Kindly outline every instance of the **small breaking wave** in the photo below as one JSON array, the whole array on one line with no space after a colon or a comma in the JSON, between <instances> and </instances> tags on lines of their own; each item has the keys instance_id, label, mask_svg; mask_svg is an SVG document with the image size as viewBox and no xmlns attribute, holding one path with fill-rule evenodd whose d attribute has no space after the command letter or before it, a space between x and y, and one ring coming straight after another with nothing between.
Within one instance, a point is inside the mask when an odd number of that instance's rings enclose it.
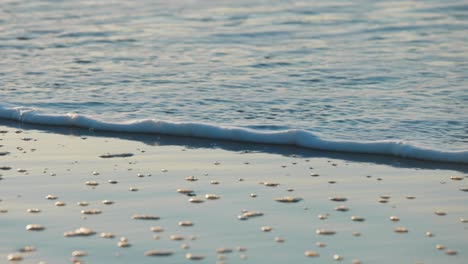
<instances>
[{"instance_id":1,"label":"small breaking wave","mask_svg":"<svg viewBox=\"0 0 468 264\"><path fill-rule=\"evenodd\" d=\"M101 131L131 133L160 134L169 135L244 142L253 143L283 145L289 145L318 150L368 154L388 155L398 157L443 162L468 164L468 150L456 151L445 151L421 147L402 141L389 140L375 141L327 140L309 131L293 129L278 131L266 131L237 127L220 126L209 124L190 122L173 122L150 119L121 122L108 122L77 114L72 113L60 115L42 113L32 108L0 105L0 118L22 122L30 124L81 128Z\"/></svg>"}]
</instances>

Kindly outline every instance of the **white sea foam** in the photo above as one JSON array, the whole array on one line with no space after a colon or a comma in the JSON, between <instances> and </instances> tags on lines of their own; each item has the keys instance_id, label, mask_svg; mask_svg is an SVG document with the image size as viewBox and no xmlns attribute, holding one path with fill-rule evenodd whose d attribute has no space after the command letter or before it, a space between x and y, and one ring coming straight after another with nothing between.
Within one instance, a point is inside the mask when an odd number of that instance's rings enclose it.
<instances>
[{"instance_id":1,"label":"white sea foam","mask_svg":"<svg viewBox=\"0 0 468 264\"><path fill-rule=\"evenodd\" d=\"M256 143L287 145L292 145L307 148L321 150L358 153L389 155L399 157L444 162L448 162L468 164L468 150L456 151L444 151L420 147L401 141L371 141L325 140L314 134L305 130L261 131L236 127L218 126L209 124L185 122L173 122L153 120L145 120L131 121L119 123L107 122L76 114L55 115L45 114L30 108L0 105L0 118L18 121L30 124L72 127L91 129L98 131L109 131L116 132L162 134L168 135L194 137Z\"/></svg>"}]
</instances>

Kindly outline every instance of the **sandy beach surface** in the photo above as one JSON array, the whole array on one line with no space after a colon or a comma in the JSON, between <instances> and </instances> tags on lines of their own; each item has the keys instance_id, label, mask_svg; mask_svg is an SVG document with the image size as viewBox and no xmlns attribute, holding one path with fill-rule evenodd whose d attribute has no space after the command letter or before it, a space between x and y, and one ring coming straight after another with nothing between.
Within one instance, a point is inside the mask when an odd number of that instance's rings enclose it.
<instances>
[{"instance_id":1,"label":"sandy beach surface","mask_svg":"<svg viewBox=\"0 0 468 264\"><path fill-rule=\"evenodd\" d=\"M18 123L2 122L0 128L0 263L54 263L239 263L466 263L468 248L468 168L462 165L415 161L379 156L318 152L283 146L271 146L152 135L113 134L81 130L26 126Z\"/></svg>"}]
</instances>

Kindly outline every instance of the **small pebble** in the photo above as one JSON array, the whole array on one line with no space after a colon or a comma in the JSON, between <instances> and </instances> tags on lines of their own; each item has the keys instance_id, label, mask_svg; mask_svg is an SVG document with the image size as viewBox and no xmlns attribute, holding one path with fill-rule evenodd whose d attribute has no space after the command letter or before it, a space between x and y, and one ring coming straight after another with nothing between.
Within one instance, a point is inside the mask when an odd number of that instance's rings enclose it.
<instances>
[{"instance_id":1,"label":"small pebble","mask_svg":"<svg viewBox=\"0 0 468 264\"><path fill-rule=\"evenodd\" d=\"M252 193L251 192L250 197L255 198L257 197L257 194Z\"/></svg>"},{"instance_id":2,"label":"small pebble","mask_svg":"<svg viewBox=\"0 0 468 264\"><path fill-rule=\"evenodd\" d=\"M323 235L332 235L336 234L336 232L332 230L321 229L317 229L316 232L316 234Z\"/></svg>"},{"instance_id":3,"label":"small pebble","mask_svg":"<svg viewBox=\"0 0 468 264\"><path fill-rule=\"evenodd\" d=\"M66 203L61 201L59 201L55 203L55 206L62 207L66 205Z\"/></svg>"},{"instance_id":4,"label":"small pebble","mask_svg":"<svg viewBox=\"0 0 468 264\"><path fill-rule=\"evenodd\" d=\"M87 252L83 251L76 250L78 251L73 251L72 254L73 257L80 257L87 256Z\"/></svg>"},{"instance_id":5,"label":"small pebble","mask_svg":"<svg viewBox=\"0 0 468 264\"><path fill-rule=\"evenodd\" d=\"M196 181L199 179L197 177L193 176L189 176L185 178L185 180L190 181Z\"/></svg>"},{"instance_id":6,"label":"small pebble","mask_svg":"<svg viewBox=\"0 0 468 264\"><path fill-rule=\"evenodd\" d=\"M81 214L90 215L94 215L101 214L101 210L97 209L90 209L86 210L81 210Z\"/></svg>"},{"instance_id":7,"label":"small pebble","mask_svg":"<svg viewBox=\"0 0 468 264\"><path fill-rule=\"evenodd\" d=\"M220 198L221 197L215 194L206 194L205 197L207 200L216 200Z\"/></svg>"},{"instance_id":8,"label":"small pebble","mask_svg":"<svg viewBox=\"0 0 468 264\"><path fill-rule=\"evenodd\" d=\"M431 232L426 232L426 236L428 237L432 237L435 235Z\"/></svg>"},{"instance_id":9,"label":"small pebble","mask_svg":"<svg viewBox=\"0 0 468 264\"><path fill-rule=\"evenodd\" d=\"M462 223L468 223L468 218L461 218L460 221Z\"/></svg>"},{"instance_id":10,"label":"small pebble","mask_svg":"<svg viewBox=\"0 0 468 264\"><path fill-rule=\"evenodd\" d=\"M198 203L196 204L200 203L202 203L205 201L203 199L195 198L190 198L189 201L191 203Z\"/></svg>"},{"instance_id":11,"label":"small pebble","mask_svg":"<svg viewBox=\"0 0 468 264\"><path fill-rule=\"evenodd\" d=\"M400 221L400 218L396 216L390 216L390 218L389 219L394 222L396 222Z\"/></svg>"},{"instance_id":12,"label":"small pebble","mask_svg":"<svg viewBox=\"0 0 468 264\"><path fill-rule=\"evenodd\" d=\"M442 250L446 248L444 245L438 244L436 245L436 249L441 250Z\"/></svg>"},{"instance_id":13,"label":"small pebble","mask_svg":"<svg viewBox=\"0 0 468 264\"><path fill-rule=\"evenodd\" d=\"M343 202L347 201L347 198L343 197L339 197L339 196L337 197L330 197L329 200L337 202Z\"/></svg>"},{"instance_id":14,"label":"small pebble","mask_svg":"<svg viewBox=\"0 0 468 264\"><path fill-rule=\"evenodd\" d=\"M453 250L447 249L445 252L446 255L456 255L459 253L455 250Z\"/></svg>"},{"instance_id":15,"label":"small pebble","mask_svg":"<svg viewBox=\"0 0 468 264\"><path fill-rule=\"evenodd\" d=\"M284 243L285 241L285 239L281 237L275 237L275 241L279 243Z\"/></svg>"},{"instance_id":16,"label":"small pebble","mask_svg":"<svg viewBox=\"0 0 468 264\"><path fill-rule=\"evenodd\" d=\"M318 217L320 220L324 220L328 218L329 215L327 214L319 214Z\"/></svg>"},{"instance_id":17,"label":"small pebble","mask_svg":"<svg viewBox=\"0 0 468 264\"><path fill-rule=\"evenodd\" d=\"M42 211L40 209L36 208L30 208L32 209L27 209L27 212L32 213L39 213Z\"/></svg>"},{"instance_id":18,"label":"small pebble","mask_svg":"<svg viewBox=\"0 0 468 264\"><path fill-rule=\"evenodd\" d=\"M100 184L98 182L94 181L87 181L86 180L85 185L92 186L97 186Z\"/></svg>"},{"instance_id":19,"label":"small pebble","mask_svg":"<svg viewBox=\"0 0 468 264\"><path fill-rule=\"evenodd\" d=\"M22 248L19 251L23 253L27 253L36 251L36 248L33 246L26 246Z\"/></svg>"},{"instance_id":20,"label":"small pebble","mask_svg":"<svg viewBox=\"0 0 468 264\"><path fill-rule=\"evenodd\" d=\"M180 241L186 239L182 236L178 235L172 235L171 234L170 239L176 241Z\"/></svg>"},{"instance_id":21,"label":"small pebble","mask_svg":"<svg viewBox=\"0 0 468 264\"><path fill-rule=\"evenodd\" d=\"M186 259L193 260L200 260L204 259L204 256L200 255L196 255L189 253L188 253L185 255Z\"/></svg>"},{"instance_id":22,"label":"small pebble","mask_svg":"<svg viewBox=\"0 0 468 264\"><path fill-rule=\"evenodd\" d=\"M82 202L78 202L77 205L80 206L84 206L82 207L87 206L89 205L89 203L85 201L80 201Z\"/></svg>"},{"instance_id":23,"label":"small pebble","mask_svg":"<svg viewBox=\"0 0 468 264\"><path fill-rule=\"evenodd\" d=\"M262 212L250 211L244 211L242 215L238 217L240 220L244 220L255 217L263 216L264 214ZM240 219L243 218L245 219Z\"/></svg>"},{"instance_id":24,"label":"small pebble","mask_svg":"<svg viewBox=\"0 0 468 264\"><path fill-rule=\"evenodd\" d=\"M158 233L165 231L164 230L163 228L159 226L154 226L156 227L152 227L149 229L153 232Z\"/></svg>"},{"instance_id":25,"label":"small pebble","mask_svg":"<svg viewBox=\"0 0 468 264\"><path fill-rule=\"evenodd\" d=\"M446 215L446 212L442 211L435 211L434 213L439 216L443 216Z\"/></svg>"},{"instance_id":26,"label":"small pebble","mask_svg":"<svg viewBox=\"0 0 468 264\"><path fill-rule=\"evenodd\" d=\"M102 203L106 205L110 205L114 204L114 202L110 200L103 200Z\"/></svg>"},{"instance_id":27,"label":"small pebble","mask_svg":"<svg viewBox=\"0 0 468 264\"><path fill-rule=\"evenodd\" d=\"M97 233L92 230L88 228L82 227L73 231L65 232L64 235L66 237L86 236L90 236L95 234Z\"/></svg>"},{"instance_id":28,"label":"small pebble","mask_svg":"<svg viewBox=\"0 0 468 264\"><path fill-rule=\"evenodd\" d=\"M24 258L21 255L17 254L9 254L7 257L8 260L11 261L20 261Z\"/></svg>"},{"instance_id":29,"label":"small pebble","mask_svg":"<svg viewBox=\"0 0 468 264\"><path fill-rule=\"evenodd\" d=\"M272 231L273 228L269 226L265 226L261 227L261 230L264 232L268 232Z\"/></svg>"},{"instance_id":30,"label":"small pebble","mask_svg":"<svg viewBox=\"0 0 468 264\"><path fill-rule=\"evenodd\" d=\"M149 250L144 253L145 256L170 256L174 254L174 252L173 251L165 250Z\"/></svg>"},{"instance_id":31,"label":"small pebble","mask_svg":"<svg viewBox=\"0 0 468 264\"><path fill-rule=\"evenodd\" d=\"M326 247L326 244L321 242L317 242L316 245L318 247Z\"/></svg>"},{"instance_id":32,"label":"small pebble","mask_svg":"<svg viewBox=\"0 0 468 264\"><path fill-rule=\"evenodd\" d=\"M404 227L398 227L394 229L394 232L399 233L408 233L408 229Z\"/></svg>"},{"instance_id":33,"label":"small pebble","mask_svg":"<svg viewBox=\"0 0 468 264\"><path fill-rule=\"evenodd\" d=\"M178 189L176 190L178 193L185 194L189 194L194 193L194 190L188 189Z\"/></svg>"},{"instance_id":34,"label":"small pebble","mask_svg":"<svg viewBox=\"0 0 468 264\"><path fill-rule=\"evenodd\" d=\"M349 208L345 206L341 205L341 206L336 207L334 210L342 212L345 212L349 210Z\"/></svg>"},{"instance_id":35,"label":"small pebble","mask_svg":"<svg viewBox=\"0 0 468 264\"><path fill-rule=\"evenodd\" d=\"M352 221L361 222L365 221L365 218L364 217L356 216L352 216L351 219Z\"/></svg>"},{"instance_id":36,"label":"small pebble","mask_svg":"<svg viewBox=\"0 0 468 264\"><path fill-rule=\"evenodd\" d=\"M139 220L158 220L161 218L158 216L156 216L144 214L136 214L132 216L132 219Z\"/></svg>"},{"instance_id":37,"label":"small pebble","mask_svg":"<svg viewBox=\"0 0 468 264\"><path fill-rule=\"evenodd\" d=\"M189 227L194 225L193 222L189 221L182 221L178 222L178 225L184 227Z\"/></svg>"},{"instance_id":38,"label":"small pebble","mask_svg":"<svg viewBox=\"0 0 468 264\"><path fill-rule=\"evenodd\" d=\"M138 188L134 187L130 187L129 190L130 191L134 192L138 191Z\"/></svg>"},{"instance_id":39,"label":"small pebble","mask_svg":"<svg viewBox=\"0 0 468 264\"><path fill-rule=\"evenodd\" d=\"M95 175L99 175L100 173L96 171L93 171L92 174Z\"/></svg>"},{"instance_id":40,"label":"small pebble","mask_svg":"<svg viewBox=\"0 0 468 264\"><path fill-rule=\"evenodd\" d=\"M280 185L279 183L269 182L264 182L263 185L265 186L272 187L276 187Z\"/></svg>"},{"instance_id":41,"label":"small pebble","mask_svg":"<svg viewBox=\"0 0 468 264\"><path fill-rule=\"evenodd\" d=\"M343 259L344 258L337 254L334 254L333 257L334 260L339 261Z\"/></svg>"},{"instance_id":42,"label":"small pebble","mask_svg":"<svg viewBox=\"0 0 468 264\"><path fill-rule=\"evenodd\" d=\"M292 197L288 196L286 197L276 198L275 201L283 203L296 203L302 201L302 198L298 197Z\"/></svg>"},{"instance_id":43,"label":"small pebble","mask_svg":"<svg viewBox=\"0 0 468 264\"><path fill-rule=\"evenodd\" d=\"M119 182L116 180L108 180L108 183L112 184L116 184Z\"/></svg>"},{"instance_id":44,"label":"small pebble","mask_svg":"<svg viewBox=\"0 0 468 264\"><path fill-rule=\"evenodd\" d=\"M451 176L450 179L453 180L459 181L464 179L464 177L458 176Z\"/></svg>"},{"instance_id":45,"label":"small pebble","mask_svg":"<svg viewBox=\"0 0 468 264\"><path fill-rule=\"evenodd\" d=\"M245 247L239 246L238 248L237 246L237 251L240 252L246 252L247 250L247 248Z\"/></svg>"},{"instance_id":46,"label":"small pebble","mask_svg":"<svg viewBox=\"0 0 468 264\"><path fill-rule=\"evenodd\" d=\"M125 248L129 247L132 245L127 241L119 241L117 244L118 247Z\"/></svg>"},{"instance_id":47,"label":"small pebble","mask_svg":"<svg viewBox=\"0 0 468 264\"><path fill-rule=\"evenodd\" d=\"M44 226L37 224L29 224L26 226L26 230L31 231L42 231L46 228Z\"/></svg>"},{"instance_id":48,"label":"small pebble","mask_svg":"<svg viewBox=\"0 0 468 264\"><path fill-rule=\"evenodd\" d=\"M219 248L215 251L219 254L223 254L232 253L233 251L233 249L229 248Z\"/></svg>"},{"instance_id":49,"label":"small pebble","mask_svg":"<svg viewBox=\"0 0 468 264\"><path fill-rule=\"evenodd\" d=\"M305 251L304 254L305 256L310 257L319 257L319 253L318 253L314 251Z\"/></svg>"},{"instance_id":50,"label":"small pebble","mask_svg":"<svg viewBox=\"0 0 468 264\"><path fill-rule=\"evenodd\" d=\"M100 237L108 239L111 239L115 237L115 235L111 233L102 233L101 232Z\"/></svg>"},{"instance_id":51,"label":"small pebble","mask_svg":"<svg viewBox=\"0 0 468 264\"><path fill-rule=\"evenodd\" d=\"M47 194L46 199L50 200L54 200L58 199L58 197L53 195L48 195Z\"/></svg>"}]
</instances>

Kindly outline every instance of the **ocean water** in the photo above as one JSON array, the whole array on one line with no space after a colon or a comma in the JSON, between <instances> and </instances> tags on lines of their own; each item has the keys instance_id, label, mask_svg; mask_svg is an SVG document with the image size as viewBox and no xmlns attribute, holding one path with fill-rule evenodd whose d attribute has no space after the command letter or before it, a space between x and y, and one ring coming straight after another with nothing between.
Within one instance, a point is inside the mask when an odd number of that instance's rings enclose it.
<instances>
[{"instance_id":1,"label":"ocean water","mask_svg":"<svg viewBox=\"0 0 468 264\"><path fill-rule=\"evenodd\" d=\"M93 129L170 134L280 144L291 144L318 149L386 154L440 161L468 162L468 3L464 1L324 1L296 1L282 0L260 1L157 1L57 0L41 1L7 0L0 3L0 118L36 123L79 126Z\"/></svg>"}]
</instances>

